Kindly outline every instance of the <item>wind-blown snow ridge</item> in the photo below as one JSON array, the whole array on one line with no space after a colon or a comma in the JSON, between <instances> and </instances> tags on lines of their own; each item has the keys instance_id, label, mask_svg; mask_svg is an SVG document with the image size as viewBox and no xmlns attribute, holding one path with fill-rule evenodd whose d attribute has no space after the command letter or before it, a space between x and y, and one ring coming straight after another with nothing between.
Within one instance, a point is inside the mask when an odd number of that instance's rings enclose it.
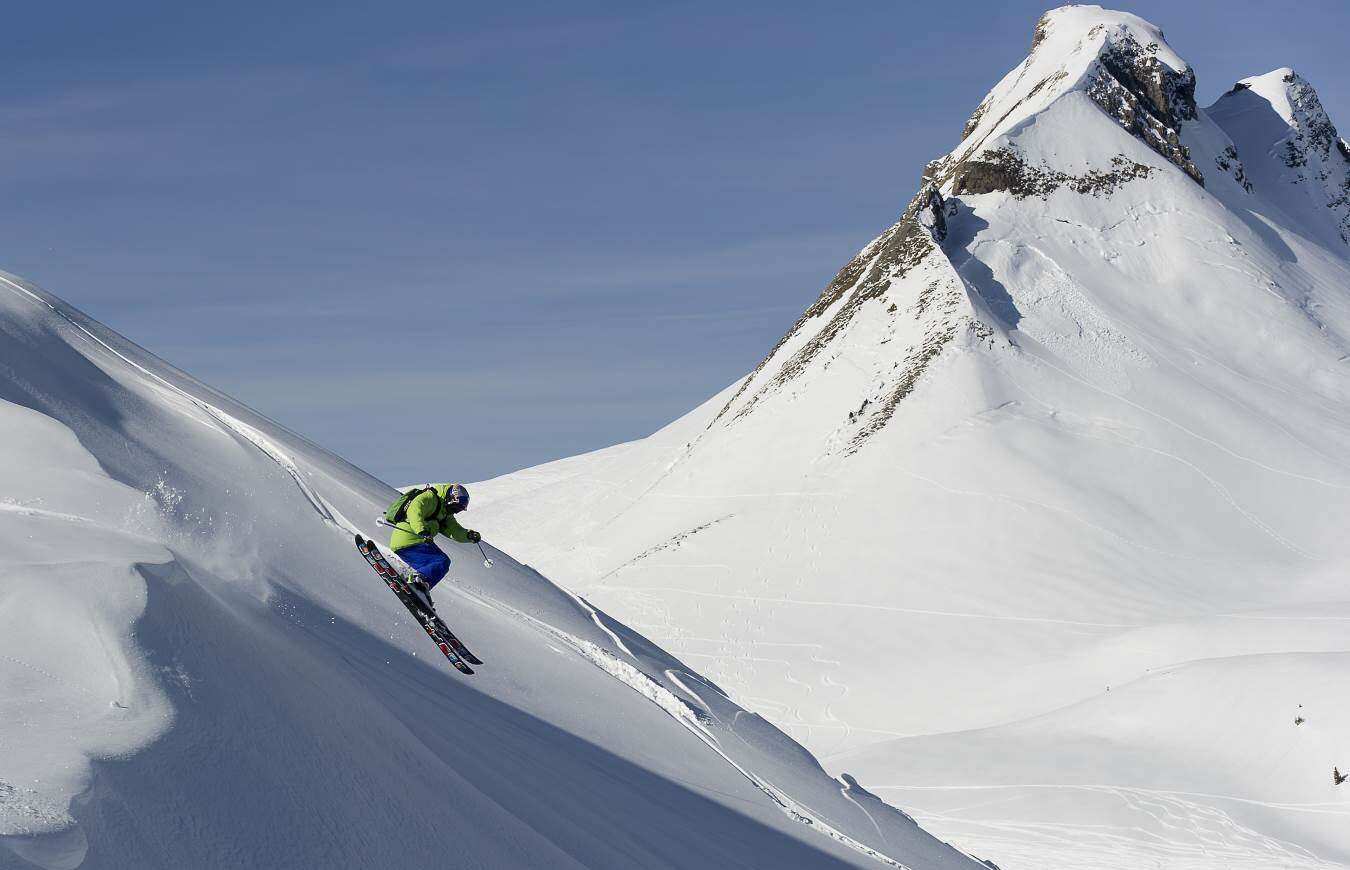
<instances>
[{"instance_id":1,"label":"wind-blown snow ridge","mask_svg":"<svg viewBox=\"0 0 1350 870\"><path fill-rule=\"evenodd\" d=\"M205 412L231 431L248 441L283 468L290 476L321 518L346 531L355 532L355 527L334 517L329 507L313 492L289 457L255 428L233 417L211 404L195 397L126 356L96 336L55 303L27 289L4 275L0 275L0 282L46 306L89 339L175 396Z\"/></svg>"}]
</instances>

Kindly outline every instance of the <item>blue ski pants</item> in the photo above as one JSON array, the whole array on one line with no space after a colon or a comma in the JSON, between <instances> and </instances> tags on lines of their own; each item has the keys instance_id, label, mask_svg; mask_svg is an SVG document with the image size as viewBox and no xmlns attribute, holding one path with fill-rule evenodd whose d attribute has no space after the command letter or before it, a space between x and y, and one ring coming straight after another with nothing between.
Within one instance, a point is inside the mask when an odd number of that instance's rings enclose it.
<instances>
[{"instance_id":1,"label":"blue ski pants","mask_svg":"<svg viewBox=\"0 0 1350 870\"><path fill-rule=\"evenodd\" d=\"M448 572L451 562L450 558L433 543L424 542L397 550L396 555L425 580L429 587L434 587Z\"/></svg>"}]
</instances>

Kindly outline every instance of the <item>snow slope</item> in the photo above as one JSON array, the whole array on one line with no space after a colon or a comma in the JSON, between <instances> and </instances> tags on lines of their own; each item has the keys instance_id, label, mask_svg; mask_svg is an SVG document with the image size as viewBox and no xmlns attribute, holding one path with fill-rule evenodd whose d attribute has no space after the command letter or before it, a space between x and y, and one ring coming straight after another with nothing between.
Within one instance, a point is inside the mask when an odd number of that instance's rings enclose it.
<instances>
[{"instance_id":1,"label":"snow slope","mask_svg":"<svg viewBox=\"0 0 1350 870\"><path fill-rule=\"evenodd\" d=\"M1332 768L1350 769L1350 582L1350 459L1350 245L1344 240L1347 151L1308 83L1284 70L1252 80L1208 109L1195 105L1195 74L1155 26L1129 14L1081 5L1047 12L1036 27L1030 55L982 100L953 151L925 168L922 188L896 224L862 249L748 377L649 439L511 475L477 487L481 518L542 570L661 643L817 753L831 770L849 769L940 834L1009 870L1153 866L1172 868L1350 867L1350 784L1336 785Z\"/></svg>"},{"instance_id":2,"label":"snow slope","mask_svg":"<svg viewBox=\"0 0 1350 870\"><path fill-rule=\"evenodd\" d=\"M454 673L356 552L351 540L393 497L393 489L189 377L21 279L0 275L0 540L8 557L0 562L0 868L342 867L854 867L971 868L979 866L849 780L830 778L804 749L652 643L497 549L490 570L474 550L453 545L452 579L437 590L441 611L486 663L470 679Z\"/></svg>"}]
</instances>

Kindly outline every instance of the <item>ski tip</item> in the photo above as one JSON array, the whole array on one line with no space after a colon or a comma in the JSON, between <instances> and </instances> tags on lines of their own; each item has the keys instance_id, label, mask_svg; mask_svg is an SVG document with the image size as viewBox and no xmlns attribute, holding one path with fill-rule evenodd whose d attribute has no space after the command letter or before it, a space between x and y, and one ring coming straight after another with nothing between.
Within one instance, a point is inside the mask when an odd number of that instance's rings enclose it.
<instances>
[{"instance_id":1,"label":"ski tip","mask_svg":"<svg viewBox=\"0 0 1350 870\"><path fill-rule=\"evenodd\" d=\"M442 642L437 644L442 652L454 667L463 674L470 675L474 673L470 667L457 657L456 653L450 648L449 644Z\"/></svg>"}]
</instances>

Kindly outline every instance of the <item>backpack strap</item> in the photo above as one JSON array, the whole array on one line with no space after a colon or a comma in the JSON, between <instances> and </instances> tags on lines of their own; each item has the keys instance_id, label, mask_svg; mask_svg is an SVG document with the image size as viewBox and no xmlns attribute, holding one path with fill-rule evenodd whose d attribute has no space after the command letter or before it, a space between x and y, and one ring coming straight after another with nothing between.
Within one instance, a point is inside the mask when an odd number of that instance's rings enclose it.
<instances>
[{"instance_id":1,"label":"backpack strap","mask_svg":"<svg viewBox=\"0 0 1350 870\"><path fill-rule=\"evenodd\" d=\"M385 519L397 528L403 528L398 524L406 521L408 505L415 499L419 497L424 493L429 491L433 493L437 501L437 506L433 513L438 513L440 509L440 498L431 484L425 484L419 487L410 488L399 496L386 512ZM417 534L409 529L403 529L412 534Z\"/></svg>"},{"instance_id":2,"label":"backpack strap","mask_svg":"<svg viewBox=\"0 0 1350 870\"><path fill-rule=\"evenodd\" d=\"M426 493L430 492L436 501L436 506L434 510L430 512L433 516L438 514L443 506L443 501L440 497L434 486L430 484L425 484L415 490L410 490L411 495L405 504L401 512L401 516L398 522L406 522L408 505L415 499ZM411 534L417 535L418 533L409 528L403 528L403 530Z\"/></svg>"}]
</instances>

